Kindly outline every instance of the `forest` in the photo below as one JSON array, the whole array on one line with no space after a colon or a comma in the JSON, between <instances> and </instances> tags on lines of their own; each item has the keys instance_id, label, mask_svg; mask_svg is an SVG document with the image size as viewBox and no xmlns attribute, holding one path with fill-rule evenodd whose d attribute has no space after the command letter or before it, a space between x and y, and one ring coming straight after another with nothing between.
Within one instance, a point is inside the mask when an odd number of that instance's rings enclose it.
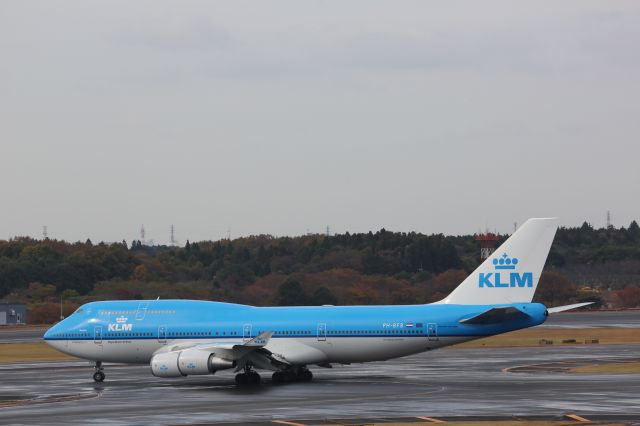
<instances>
[{"instance_id":1,"label":"forest","mask_svg":"<svg viewBox=\"0 0 640 426\"><path fill-rule=\"evenodd\" d=\"M19 237L0 242L0 298L6 301L27 303L31 323L50 323L59 318L61 306L65 316L82 303L95 300L128 299L184 298L225 301L257 305L388 304L428 303L442 299L479 264L479 246L473 235L452 236L397 232L382 229L376 232L328 235L317 234L294 237L251 236L230 240L188 242L182 247L144 245L139 241L112 243L75 242ZM536 294L536 300L551 305L593 300L595 308L621 308L640 307L640 228L634 220L628 227L596 229L586 222L579 227L559 228ZM500 243L509 235L499 235Z\"/></svg>"}]
</instances>

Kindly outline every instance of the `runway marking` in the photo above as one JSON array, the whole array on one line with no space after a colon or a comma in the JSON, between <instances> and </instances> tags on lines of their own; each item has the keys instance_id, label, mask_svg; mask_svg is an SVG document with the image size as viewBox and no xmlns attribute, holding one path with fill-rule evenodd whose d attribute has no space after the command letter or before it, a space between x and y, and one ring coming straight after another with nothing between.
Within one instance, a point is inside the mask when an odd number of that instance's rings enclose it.
<instances>
[{"instance_id":1,"label":"runway marking","mask_svg":"<svg viewBox=\"0 0 640 426\"><path fill-rule=\"evenodd\" d=\"M575 420L579 422L591 422L590 420L580 416L573 414L565 414L565 417Z\"/></svg>"},{"instance_id":2,"label":"runway marking","mask_svg":"<svg viewBox=\"0 0 640 426\"><path fill-rule=\"evenodd\" d=\"M304 424L281 420L272 420L272 423L285 424L285 425L298 426L305 426Z\"/></svg>"},{"instance_id":3,"label":"runway marking","mask_svg":"<svg viewBox=\"0 0 640 426\"><path fill-rule=\"evenodd\" d=\"M438 423L443 424L447 422L438 419L427 417L421 416L417 416L416 418L434 423Z\"/></svg>"}]
</instances>

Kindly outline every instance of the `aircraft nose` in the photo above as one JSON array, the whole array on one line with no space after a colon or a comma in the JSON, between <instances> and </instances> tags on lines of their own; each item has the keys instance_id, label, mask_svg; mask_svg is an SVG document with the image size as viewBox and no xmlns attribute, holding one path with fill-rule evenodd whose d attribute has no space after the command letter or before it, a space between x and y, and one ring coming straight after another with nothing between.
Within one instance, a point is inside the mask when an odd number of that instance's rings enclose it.
<instances>
[{"instance_id":1,"label":"aircraft nose","mask_svg":"<svg viewBox=\"0 0 640 426\"><path fill-rule=\"evenodd\" d=\"M59 323L51 327L44 333L43 338L45 341L49 341L54 340L55 336L56 333L60 332L61 328L61 323Z\"/></svg>"},{"instance_id":2,"label":"aircraft nose","mask_svg":"<svg viewBox=\"0 0 640 426\"><path fill-rule=\"evenodd\" d=\"M50 346L55 349L64 353L68 353L66 350L66 342L56 334L61 332L62 328L61 329L60 324L56 324L56 325L50 328L44 333L43 338L46 344Z\"/></svg>"}]
</instances>

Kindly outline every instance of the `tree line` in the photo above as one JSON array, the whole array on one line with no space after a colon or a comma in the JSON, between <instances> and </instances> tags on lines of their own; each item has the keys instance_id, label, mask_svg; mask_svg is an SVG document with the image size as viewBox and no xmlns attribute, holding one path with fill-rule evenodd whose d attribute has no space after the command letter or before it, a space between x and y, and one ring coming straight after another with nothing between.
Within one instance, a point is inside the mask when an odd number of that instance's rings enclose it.
<instances>
[{"instance_id":1,"label":"tree line","mask_svg":"<svg viewBox=\"0 0 640 426\"><path fill-rule=\"evenodd\" d=\"M0 298L26 301L35 307L63 297L71 306L88 300L168 297L212 299L262 305L388 303L425 303L443 297L479 264L479 247L473 235L447 236L440 234L427 235L413 232L393 232L382 229L376 232L274 238L266 234L231 240L187 242L184 247L146 246L139 241L94 244L90 241L72 243L49 239L40 240L22 237L0 242ZM625 291L628 296L619 299L633 301L634 290L640 283L640 228L634 220L628 227L596 229L586 222L579 227L560 228L553 243L539 292L549 302L562 302L591 297L610 304L622 304L613 293L608 300L601 299L605 292ZM546 291L544 281L556 283ZM498 235L501 243L509 235Z\"/></svg>"}]
</instances>

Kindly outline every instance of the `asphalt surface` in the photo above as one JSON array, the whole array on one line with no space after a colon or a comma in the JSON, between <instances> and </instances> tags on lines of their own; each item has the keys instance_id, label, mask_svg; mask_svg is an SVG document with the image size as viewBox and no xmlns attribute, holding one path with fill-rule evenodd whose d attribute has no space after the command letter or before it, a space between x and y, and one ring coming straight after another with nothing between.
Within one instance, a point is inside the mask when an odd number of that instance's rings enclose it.
<instances>
[{"instance_id":1,"label":"asphalt surface","mask_svg":"<svg viewBox=\"0 0 640 426\"><path fill-rule=\"evenodd\" d=\"M332 369L313 368L314 382L273 385L268 375L263 373L263 384L253 388L236 388L232 373L174 379L159 379L152 376L146 366L106 366L107 379L102 385L91 381L92 368L85 363L62 363L0 366L0 407L13 401L24 405L0 408L0 424L168 424L291 421L319 422L328 418L386 419L425 416L431 417L540 416L547 418L572 413L600 418L620 416L640 421L640 374L597 375L565 373L557 369L558 364L640 359L640 346L589 346L483 349L445 349L393 361L337 367ZM533 369L507 369L535 364ZM539 366L547 363L554 367L547 370Z\"/></svg>"},{"instance_id":2,"label":"asphalt surface","mask_svg":"<svg viewBox=\"0 0 640 426\"><path fill-rule=\"evenodd\" d=\"M613 311L591 312L587 311L583 312L567 312L550 315L547 320L541 327L574 328L600 328L604 327L625 328L640 328L640 310L630 310L628 311Z\"/></svg>"},{"instance_id":3,"label":"asphalt surface","mask_svg":"<svg viewBox=\"0 0 640 426\"><path fill-rule=\"evenodd\" d=\"M46 328L42 328L38 329L27 328L21 329L20 327L8 329L4 329L0 326L0 342L5 343L33 342L42 340L42 337L46 330Z\"/></svg>"}]
</instances>

